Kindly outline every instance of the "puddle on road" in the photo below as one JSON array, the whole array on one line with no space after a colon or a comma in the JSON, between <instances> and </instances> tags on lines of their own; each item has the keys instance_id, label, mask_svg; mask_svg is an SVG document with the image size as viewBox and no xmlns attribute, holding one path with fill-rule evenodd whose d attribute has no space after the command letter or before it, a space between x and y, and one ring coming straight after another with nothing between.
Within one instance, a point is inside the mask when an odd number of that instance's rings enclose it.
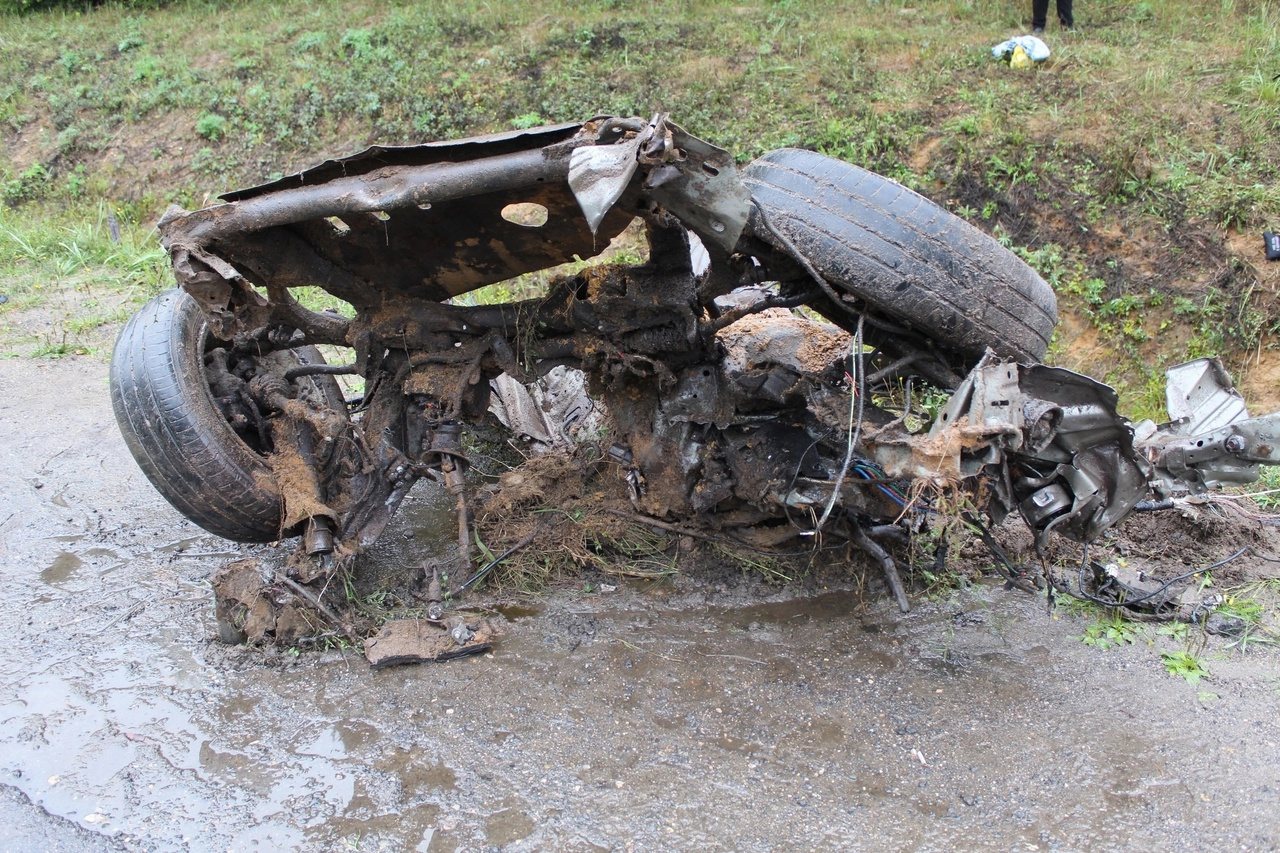
<instances>
[{"instance_id":1,"label":"puddle on road","mask_svg":"<svg viewBox=\"0 0 1280 853\"><path fill-rule=\"evenodd\" d=\"M43 582L50 585L59 585L70 579L84 564L83 560L74 552L66 551L60 551L49 565L41 571L40 577Z\"/></svg>"}]
</instances>

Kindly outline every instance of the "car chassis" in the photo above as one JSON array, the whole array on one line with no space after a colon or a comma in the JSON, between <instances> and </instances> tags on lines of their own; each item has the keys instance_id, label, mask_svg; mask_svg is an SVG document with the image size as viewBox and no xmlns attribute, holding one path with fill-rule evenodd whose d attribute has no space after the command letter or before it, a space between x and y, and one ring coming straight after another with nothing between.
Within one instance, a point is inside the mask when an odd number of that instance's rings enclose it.
<instances>
[{"instance_id":1,"label":"car chassis","mask_svg":"<svg viewBox=\"0 0 1280 853\"><path fill-rule=\"evenodd\" d=\"M147 476L176 507L210 531L244 542L301 537L290 570L302 584L329 577L374 541L417 479L434 478L457 496L459 567L449 584L457 592L476 580L464 429L490 418L497 387L523 388L580 370L585 404L608 414L598 458L618 472L636 516L710 530L759 548L840 536L874 557L903 611L909 604L888 544L913 535L932 494L960 490L995 523L1016 510L1042 543L1053 532L1088 543L1133 511L1167 507L1176 496L1255 480L1261 464L1280 464L1280 415L1250 418L1219 361L1202 359L1169 371L1169 422L1132 424L1119 415L1114 390L1083 375L1037 363L1057 315L1052 295L1032 272L1022 272L1048 319L1032 343L964 325L998 300L935 252L929 274L966 293L954 318L920 295L920 277L883 263L874 272L887 289L868 289L857 230L821 229L827 196L781 196L787 165L738 168L732 156L657 114L650 119L613 117L446 143L377 148L223 197L226 203L191 212L171 208L159 226L180 287L144 308L121 335L112 366L113 402L128 444ZM889 210L880 226L893 252L940 233L952 249L1014 265L1005 249L909 191L882 179L865 193L852 183L868 174L808 152L780 152L774 163L814 164L814 187L836 186L875 213L886 191L915 205L914 219ZM598 254L637 217L644 225L650 255L645 263L583 266L555 277L540 298L490 305L450 304L475 289ZM567 425L537 406L519 418L507 405L507 426L544 443L560 444ZM290 290L315 285L350 304L354 316L306 309ZM951 394L929 426L913 423L922 382ZM363 392L347 400L333 379L340 374L361 377ZM350 348L350 364L325 364L317 346ZM530 205L545 221L517 216Z\"/></svg>"}]
</instances>

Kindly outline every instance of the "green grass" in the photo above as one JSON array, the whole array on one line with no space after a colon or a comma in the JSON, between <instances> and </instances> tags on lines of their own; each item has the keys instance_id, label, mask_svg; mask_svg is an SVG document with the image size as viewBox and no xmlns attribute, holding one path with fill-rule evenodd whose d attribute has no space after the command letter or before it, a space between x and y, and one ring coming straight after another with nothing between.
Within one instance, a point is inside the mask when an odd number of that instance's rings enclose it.
<instances>
[{"instance_id":1,"label":"green grass","mask_svg":"<svg viewBox=\"0 0 1280 853\"><path fill-rule=\"evenodd\" d=\"M1209 672L1198 657L1186 651L1180 650L1160 652L1162 663L1168 673L1175 676L1183 678L1189 685L1197 686L1201 680L1209 677Z\"/></svg>"},{"instance_id":2,"label":"green grass","mask_svg":"<svg viewBox=\"0 0 1280 853\"><path fill-rule=\"evenodd\" d=\"M139 305L172 283L168 260L149 229L135 222L114 220L104 203L85 203L58 210L25 208L17 211L0 207L0 267L4 272L0 290L6 299L0 306L0 353L11 355L59 356L100 350L113 332Z\"/></svg>"}]
</instances>

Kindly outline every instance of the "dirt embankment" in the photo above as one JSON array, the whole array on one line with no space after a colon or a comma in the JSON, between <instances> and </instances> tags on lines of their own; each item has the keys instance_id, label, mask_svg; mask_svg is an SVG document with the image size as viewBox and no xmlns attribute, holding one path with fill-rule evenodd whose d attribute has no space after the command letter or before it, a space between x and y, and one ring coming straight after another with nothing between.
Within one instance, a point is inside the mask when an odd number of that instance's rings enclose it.
<instances>
[{"instance_id":1,"label":"dirt embankment","mask_svg":"<svg viewBox=\"0 0 1280 853\"><path fill-rule=\"evenodd\" d=\"M1280 409L1280 355L1275 318L1280 317L1280 264L1266 260L1261 231L1240 231L1188 213L1185 203L1170 195L1154 199L1126 198L1119 181L1150 179L1153 165L1139 156L1132 162L1114 164L1088 143L1065 152L1041 143L1046 155L1063 159L1056 170L1040 169L1031 180L1010 183L991 180L983 161L956 151L934 138L922 144L919 173L932 168L939 182L924 189L951 209L967 211L980 227L1002 234L1014 245L1036 250L1053 243L1064 250L1056 268L1040 270L1047 275L1063 275L1057 284L1063 316L1053 357L1056 363L1089 374L1127 383L1131 392L1144 386L1143 365L1167 366L1201 355L1222 355L1254 411L1261 413ZM1094 181L1071 182L1073 174L1095 175Z\"/></svg>"}]
</instances>

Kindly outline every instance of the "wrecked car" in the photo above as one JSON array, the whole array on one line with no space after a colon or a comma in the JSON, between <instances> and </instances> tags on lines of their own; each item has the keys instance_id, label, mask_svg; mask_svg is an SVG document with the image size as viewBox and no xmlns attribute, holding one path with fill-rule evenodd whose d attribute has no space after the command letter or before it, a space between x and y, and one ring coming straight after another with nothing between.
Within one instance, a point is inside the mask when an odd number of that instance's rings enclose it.
<instances>
[{"instance_id":1,"label":"wrecked car","mask_svg":"<svg viewBox=\"0 0 1280 853\"><path fill-rule=\"evenodd\" d=\"M457 558L445 574L429 566L425 575L447 595L470 587L494 562L477 563L467 431L496 419L510 432L545 448L586 443L594 448L591 465L612 477L623 513L680 531L701 530L755 548L795 548L842 540L872 556L904 611L909 605L893 554L895 544L916 534L944 492L961 493L992 522L1017 512L1041 541L1054 532L1087 543L1134 510L1158 508L1177 495L1255 479L1260 465L1278 463L1277 417L1250 419L1220 364L1203 359L1170 372L1170 423L1133 425L1118 415L1114 391L1088 377L1040 363L1058 321L1055 295L1035 272L991 237L893 180L811 151L782 148L739 168L733 156L658 114L651 118L611 117L450 142L373 149L223 197L223 203L192 212L171 208L159 227L179 286L142 307L119 336L111 368L112 403L128 446L147 477L176 509L211 533L244 543L297 539L289 574L303 585L345 569L377 538L416 481L430 477L452 493L457 513ZM535 271L557 270L537 298L477 305L458 297ZM639 263L589 262L635 221L642 224L648 257ZM347 313L307 308L296 293L315 286L351 306Z\"/></svg>"}]
</instances>

